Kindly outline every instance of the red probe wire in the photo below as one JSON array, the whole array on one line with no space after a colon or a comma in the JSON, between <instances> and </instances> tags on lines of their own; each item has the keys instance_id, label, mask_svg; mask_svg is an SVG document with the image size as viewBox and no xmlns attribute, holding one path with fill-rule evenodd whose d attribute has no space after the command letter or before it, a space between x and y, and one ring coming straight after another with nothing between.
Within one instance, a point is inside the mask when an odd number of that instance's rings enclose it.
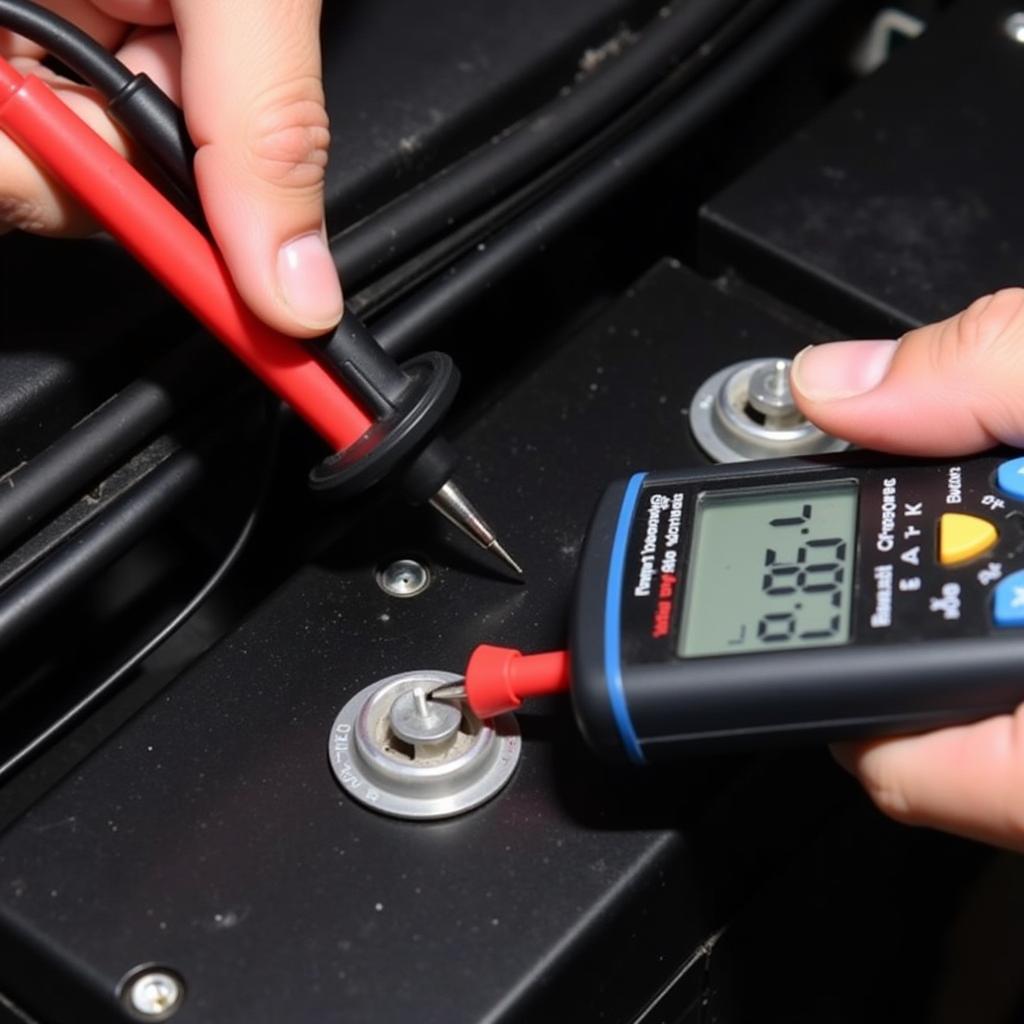
<instances>
[{"instance_id":1,"label":"red probe wire","mask_svg":"<svg viewBox=\"0 0 1024 1024\"><path fill-rule=\"evenodd\" d=\"M271 329L250 312L236 291L223 259L212 243L151 184L74 113L38 77L21 75L0 57L0 128L35 157L201 322L276 393L290 404L336 452L347 448L367 432L374 422L298 340Z\"/></svg>"},{"instance_id":2,"label":"red probe wire","mask_svg":"<svg viewBox=\"0 0 1024 1024\"><path fill-rule=\"evenodd\" d=\"M481 719L489 718L518 708L526 698L568 691L570 687L570 671L569 652L563 651L524 656L519 650L489 645L480 645L474 650L467 665L464 684L467 702L474 713Z\"/></svg>"}]
</instances>

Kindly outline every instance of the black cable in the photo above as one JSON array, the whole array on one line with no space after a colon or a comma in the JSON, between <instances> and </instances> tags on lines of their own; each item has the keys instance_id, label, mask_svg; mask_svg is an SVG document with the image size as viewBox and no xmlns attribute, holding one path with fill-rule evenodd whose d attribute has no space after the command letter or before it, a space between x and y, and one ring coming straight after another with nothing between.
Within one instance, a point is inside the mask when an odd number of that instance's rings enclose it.
<instances>
[{"instance_id":1,"label":"black cable","mask_svg":"<svg viewBox=\"0 0 1024 1024\"><path fill-rule=\"evenodd\" d=\"M578 174L581 168L609 151L616 144L634 133L656 113L678 97L684 89L746 36L756 31L767 14L778 7L780 0L749 0L691 55L680 63L639 100L605 125L579 146L519 189L402 265L353 296L350 304L356 311L373 313L410 291L531 208L554 188Z\"/></svg>"},{"instance_id":2,"label":"black cable","mask_svg":"<svg viewBox=\"0 0 1024 1024\"><path fill-rule=\"evenodd\" d=\"M389 270L450 227L491 202L587 138L623 108L660 80L674 65L703 44L709 34L742 6L742 0L688 0L664 7L625 50L570 90L530 115L527 120L331 239L331 249L347 288L356 291L371 278Z\"/></svg>"},{"instance_id":3,"label":"black cable","mask_svg":"<svg viewBox=\"0 0 1024 1024\"><path fill-rule=\"evenodd\" d=\"M180 109L144 74L135 74L78 27L55 13L28 0L0 0L0 26L25 37L45 49L106 98L108 112L153 158L153 168L158 174L165 195L194 223L201 225L200 205L194 195L192 180L192 162L195 152Z\"/></svg>"},{"instance_id":4,"label":"black cable","mask_svg":"<svg viewBox=\"0 0 1024 1024\"><path fill-rule=\"evenodd\" d=\"M0 555L40 522L79 496L171 419L173 414L215 382L210 372L209 345L195 337L170 353L142 377L133 381L7 479L9 486L0 487Z\"/></svg>"},{"instance_id":5,"label":"black cable","mask_svg":"<svg viewBox=\"0 0 1024 1024\"><path fill-rule=\"evenodd\" d=\"M204 462L196 453L182 449L171 456L36 566L20 576L0 593L0 652L30 627L37 624L72 592L114 561L147 534L152 527L169 513L201 480L205 472Z\"/></svg>"},{"instance_id":6,"label":"black cable","mask_svg":"<svg viewBox=\"0 0 1024 1024\"><path fill-rule=\"evenodd\" d=\"M187 604L124 662L70 708L66 710L40 733L0 765L0 783L43 748L81 719L113 688L161 645L189 619L220 584L239 560L253 533L270 487L277 461L283 417L280 406L274 420L268 455L252 507L232 545L214 571Z\"/></svg>"},{"instance_id":7,"label":"black cable","mask_svg":"<svg viewBox=\"0 0 1024 1024\"><path fill-rule=\"evenodd\" d=\"M134 76L129 69L78 27L51 11L27 0L0 0L0 25L46 49L76 74L110 99L130 84Z\"/></svg>"},{"instance_id":8,"label":"black cable","mask_svg":"<svg viewBox=\"0 0 1024 1024\"><path fill-rule=\"evenodd\" d=\"M744 0L692 0L663 8L624 53L597 70L568 93L536 111L529 120L332 240L336 261L343 268L348 287L358 287L369 275L382 272L471 212L481 208L589 136L611 116L651 86L729 16ZM26 36L49 50L108 98L110 111L170 177L178 193L189 200L192 220L199 208L192 173L193 150L178 109L146 76L136 76L75 26L28 0L0 0L0 23Z\"/></svg>"},{"instance_id":9,"label":"black cable","mask_svg":"<svg viewBox=\"0 0 1024 1024\"><path fill-rule=\"evenodd\" d=\"M816 25L841 0L799 0L786 4L721 64L707 74L687 96L662 113L571 182L557 189L516 223L487 240L487 244L373 325L382 346L399 358L418 347L428 335L486 291L497 280L536 255L560 235L583 220L594 209L677 148L768 69L774 61Z\"/></svg>"}]
</instances>

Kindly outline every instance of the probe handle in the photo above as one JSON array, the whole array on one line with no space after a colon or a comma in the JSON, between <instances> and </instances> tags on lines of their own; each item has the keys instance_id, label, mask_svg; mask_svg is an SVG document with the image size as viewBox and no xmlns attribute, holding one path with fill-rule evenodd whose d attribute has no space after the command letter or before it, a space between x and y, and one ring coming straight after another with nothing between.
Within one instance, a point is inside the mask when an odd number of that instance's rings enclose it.
<instances>
[{"instance_id":1,"label":"probe handle","mask_svg":"<svg viewBox=\"0 0 1024 1024\"><path fill-rule=\"evenodd\" d=\"M525 656L518 650L490 645L480 645L472 653L465 674L466 699L474 713L481 718L488 718L517 709L525 698L566 691L570 688L570 667L568 651L561 651Z\"/></svg>"},{"instance_id":2,"label":"probe handle","mask_svg":"<svg viewBox=\"0 0 1024 1024\"><path fill-rule=\"evenodd\" d=\"M336 380L298 341L272 329L251 313L237 294L224 261L211 242L150 183L60 101L41 80L22 76L0 57L0 127L30 153L37 157L124 246L188 308L211 332L311 425L335 451L348 448L368 431L373 421Z\"/></svg>"},{"instance_id":3,"label":"probe handle","mask_svg":"<svg viewBox=\"0 0 1024 1024\"><path fill-rule=\"evenodd\" d=\"M334 333L321 342L324 357L355 389L380 418L390 415L397 409L414 381L379 344L369 330L355 314L346 311Z\"/></svg>"}]
</instances>

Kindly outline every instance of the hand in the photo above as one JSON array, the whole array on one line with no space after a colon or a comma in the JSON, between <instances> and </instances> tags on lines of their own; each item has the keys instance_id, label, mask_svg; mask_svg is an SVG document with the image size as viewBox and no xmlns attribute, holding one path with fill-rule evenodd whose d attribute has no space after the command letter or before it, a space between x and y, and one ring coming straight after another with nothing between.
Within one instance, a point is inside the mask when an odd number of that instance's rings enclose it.
<instances>
[{"instance_id":1,"label":"hand","mask_svg":"<svg viewBox=\"0 0 1024 1024\"><path fill-rule=\"evenodd\" d=\"M320 73L319 28L320 0L50 0L44 5L79 25L135 72L145 72L183 108L197 151L195 170L206 219L244 300L266 323L295 336L310 336L330 330L342 316L341 288L324 236L323 180L329 140ZM82 234L94 229L83 212L8 138L0 132L0 229L13 227L48 235ZM66 103L122 154L128 155L129 142L107 117L96 94L48 71L39 63L44 52L25 40L0 30L0 50L23 74L34 73L51 84Z\"/></svg>"},{"instance_id":2,"label":"hand","mask_svg":"<svg viewBox=\"0 0 1024 1024\"><path fill-rule=\"evenodd\" d=\"M826 431L871 448L900 453L940 456L965 454L1001 443L1024 448L1024 290L1011 289L980 299L962 313L946 321L910 332L899 341L857 341L828 344L804 350L794 363L793 390L803 412ZM918 736L839 745L834 750L839 761L863 783L883 812L904 823L934 827L1024 852L1024 705L1013 714Z\"/></svg>"}]
</instances>

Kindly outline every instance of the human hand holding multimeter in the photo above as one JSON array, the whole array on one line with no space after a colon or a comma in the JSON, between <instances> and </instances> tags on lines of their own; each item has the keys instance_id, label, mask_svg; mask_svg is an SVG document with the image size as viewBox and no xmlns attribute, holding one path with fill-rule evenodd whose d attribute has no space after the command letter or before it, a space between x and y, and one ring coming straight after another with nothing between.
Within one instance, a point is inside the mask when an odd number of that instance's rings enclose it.
<instances>
[{"instance_id":1,"label":"human hand holding multimeter","mask_svg":"<svg viewBox=\"0 0 1024 1024\"><path fill-rule=\"evenodd\" d=\"M1010 290L982 299L956 318L909 333L899 342L847 342L807 350L795 363L791 387L805 415L831 434L904 456L853 454L634 477L611 486L594 518L579 580L571 653L525 656L503 648L480 647L469 662L466 690L484 712L508 708L530 694L571 688L581 727L595 746L640 761L656 761L687 750L754 747L778 739L829 740L847 736L905 735L840 744L836 753L888 815L1024 850L1024 709L1024 563L1024 461L1012 450L956 458L956 454L1024 441L1024 291Z\"/></svg>"},{"instance_id":2,"label":"human hand holding multimeter","mask_svg":"<svg viewBox=\"0 0 1024 1024\"><path fill-rule=\"evenodd\" d=\"M983 449L998 441L1019 449L1024 441L1024 291L1012 288L979 299L957 317L910 332L899 342L858 342L823 346L806 352L794 367L793 390L803 412L824 429L863 445L914 454L946 456ZM841 744L834 749L838 758L863 784L880 808L898 821L934 827L1017 850L1024 850L1024 714L1019 706L1012 714L1000 714L971 723L896 738Z\"/></svg>"}]
</instances>

